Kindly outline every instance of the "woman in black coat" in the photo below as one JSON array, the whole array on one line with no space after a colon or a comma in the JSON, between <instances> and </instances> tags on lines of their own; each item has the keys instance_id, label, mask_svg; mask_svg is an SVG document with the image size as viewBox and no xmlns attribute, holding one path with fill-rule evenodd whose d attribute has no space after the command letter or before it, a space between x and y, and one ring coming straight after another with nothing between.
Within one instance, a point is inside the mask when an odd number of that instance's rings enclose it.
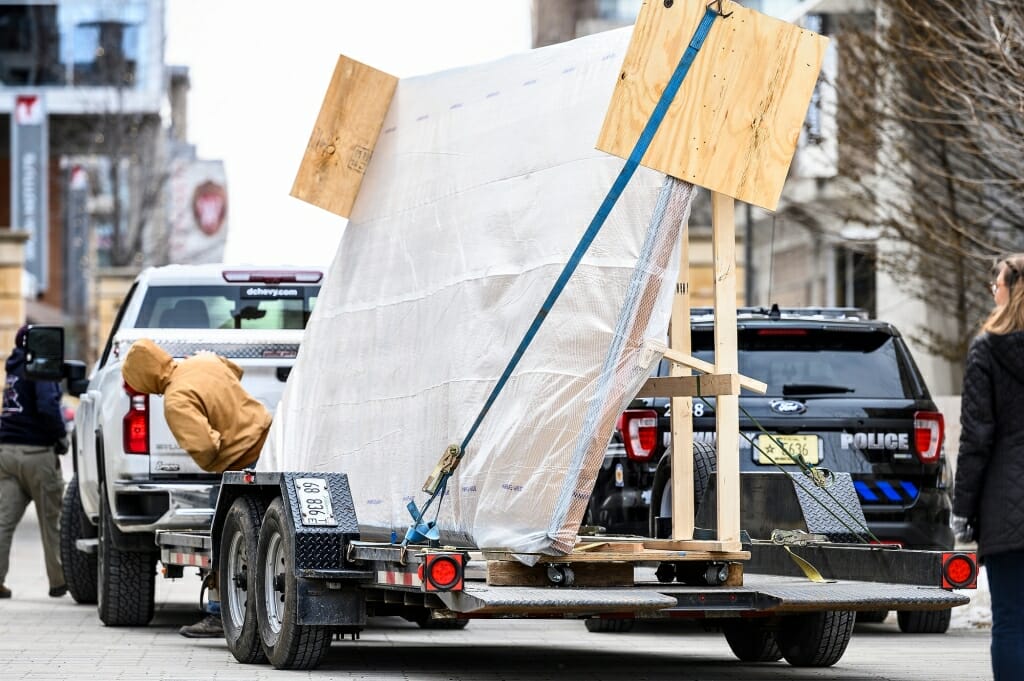
<instances>
[{"instance_id":1,"label":"woman in black coat","mask_svg":"<svg viewBox=\"0 0 1024 681\"><path fill-rule=\"evenodd\" d=\"M992 605L993 627L991 648L992 664L996 681L1022 678L1024 671L1024 503L1024 275L1024 254L1016 254L999 261L994 268L991 286L995 307L970 347L965 368L962 396L961 433L953 503L954 525L960 539L977 539L979 558L987 571Z\"/></svg>"}]
</instances>

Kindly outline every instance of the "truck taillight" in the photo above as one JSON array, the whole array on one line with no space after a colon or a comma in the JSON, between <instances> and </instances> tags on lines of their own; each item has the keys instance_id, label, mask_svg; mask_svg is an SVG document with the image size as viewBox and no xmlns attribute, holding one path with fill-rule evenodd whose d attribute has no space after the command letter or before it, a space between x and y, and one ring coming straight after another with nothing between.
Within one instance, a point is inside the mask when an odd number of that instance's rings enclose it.
<instances>
[{"instance_id":1,"label":"truck taillight","mask_svg":"<svg viewBox=\"0 0 1024 681\"><path fill-rule=\"evenodd\" d=\"M653 410L625 410L619 419L620 431L628 458L632 460L645 461L651 458L657 445L658 427L658 413Z\"/></svg>"},{"instance_id":2,"label":"truck taillight","mask_svg":"<svg viewBox=\"0 0 1024 681\"><path fill-rule=\"evenodd\" d=\"M137 392L125 382L124 389L129 398L129 407L128 412L123 419L123 445L125 453L149 455L149 395Z\"/></svg>"},{"instance_id":3,"label":"truck taillight","mask_svg":"<svg viewBox=\"0 0 1024 681\"><path fill-rule=\"evenodd\" d=\"M930 412L921 411L915 412L914 419L915 447L917 457L923 463L929 464L938 462L944 435L944 419L942 414L938 412Z\"/></svg>"}]
</instances>

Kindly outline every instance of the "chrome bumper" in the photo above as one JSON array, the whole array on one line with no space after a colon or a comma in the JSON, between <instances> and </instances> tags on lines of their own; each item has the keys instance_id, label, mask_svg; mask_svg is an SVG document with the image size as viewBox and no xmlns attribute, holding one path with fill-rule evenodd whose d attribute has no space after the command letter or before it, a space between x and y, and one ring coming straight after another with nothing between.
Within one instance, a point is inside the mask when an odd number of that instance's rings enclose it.
<instances>
[{"instance_id":1,"label":"chrome bumper","mask_svg":"<svg viewBox=\"0 0 1024 681\"><path fill-rule=\"evenodd\" d=\"M216 493L219 489L219 483L140 483L115 481L112 491L113 497L109 500L115 523L122 532L151 532L170 529L197 530L209 529L215 510ZM159 498L163 496L167 498L166 510L159 515L127 515L118 512L122 505L118 503L118 496L140 496L152 498Z\"/></svg>"}]
</instances>

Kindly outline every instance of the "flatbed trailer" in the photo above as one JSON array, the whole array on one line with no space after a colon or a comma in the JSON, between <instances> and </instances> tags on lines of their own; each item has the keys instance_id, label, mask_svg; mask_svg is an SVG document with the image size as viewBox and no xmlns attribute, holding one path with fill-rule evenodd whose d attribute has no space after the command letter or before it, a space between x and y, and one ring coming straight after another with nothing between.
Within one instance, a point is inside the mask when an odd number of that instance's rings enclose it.
<instances>
[{"instance_id":1,"label":"flatbed trailer","mask_svg":"<svg viewBox=\"0 0 1024 681\"><path fill-rule=\"evenodd\" d=\"M679 273L672 304L669 346L661 355L672 363L672 375L658 393L672 398L672 538L581 538L567 555L542 555L435 545L421 529L423 512L414 511L407 543L361 535L348 479L343 472L232 472L225 474L209 533L163 533L157 538L166 565L200 565L216 573L227 645L238 661L292 669L316 667L337 635L357 635L372 615L399 615L427 626L461 627L478 618L578 618L592 631L624 631L638 618L699 617L719 625L736 657L747 662L786 660L797 666L829 666L840 659L850 639L857 611L946 609L969 602L957 589L971 588L978 573L973 554L837 544L835 538L788 526L776 541L748 541L742 532L739 451L739 390L766 393L766 384L739 373L736 320L737 284L735 200L775 211L826 50L827 38L757 13L730 0L666 2L643 4L596 147L627 161L576 248L581 256L639 164L711 192L714 320L714 364L691 357L688 240L682 237ZM335 71L291 195L349 219L399 79L342 56ZM715 528L698 533L693 468L692 398L716 398ZM503 375L508 376L580 260L570 258ZM447 452L422 489L435 499L453 473L470 435ZM816 486L825 488L827 473L806 467ZM504 382L496 377L494 391L477 418L478 424ZM861 509L850 486L845 510Z\"/></svg>"},{"instance_id":2,"label":"flatbed trailer","mask_svg":"<svg viewBox=\"0 0 1024 681\"><path fill-rule=\"evenodd\" d=\"M745 662L786 660L797 666L828 666L840 659L851 637L856 612L886 610L944 610L970 601L956 589L973 588L978 573L974 554L835 543L797 534L796 543L754 541L735 552L673 550L669 542L638 537L586 537L566 556L514 555L505 552L407 545L361 540L347 477L340 473L225 473L211 530L157 534L166 576L180 576L186 566L216 574L229 650L242 662L270 661L277 668L312 668L322 660L334 638L358 634L371 616L402 616L425 627L460 628L476 618L582 619L591 631L626 631L639 619L691 618L709 620L722 629L735 655ZM818 582L791 557L792 552L822 571Z\"/></svg>"}]
</instances>

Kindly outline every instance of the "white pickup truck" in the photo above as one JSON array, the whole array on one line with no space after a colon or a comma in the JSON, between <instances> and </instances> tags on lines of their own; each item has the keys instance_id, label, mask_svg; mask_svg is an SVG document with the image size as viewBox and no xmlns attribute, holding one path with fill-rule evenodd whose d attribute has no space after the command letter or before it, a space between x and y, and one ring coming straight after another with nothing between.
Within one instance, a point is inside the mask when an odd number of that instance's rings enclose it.
<instances>
[{"instance_id":1,"label":"white pickup truck","mask_svg":"<svg viewBox=\"0 0 1024 681\"><path fill-rule=\"evenodd\" d=\"M160 556L154 533L161 530L209 528L221 475L203 472L177 443L164 420L162 396L132 394L123 382L120 366L126 350L137 338L150 337L173 356L181 359L199 350L212 350L244 368L243 386L273 412L279 400L320 287L323 272L318 268L175 265L144 270L137 278L123 302L101 356L85 385L68 385L71 393L81 392L73 439L74 474L64 497L61 530L61 553L69 590L78 603L97 603L100 620L111 626L145 625L153 615L156 563Z\"/></svg>"}]
</instances>

